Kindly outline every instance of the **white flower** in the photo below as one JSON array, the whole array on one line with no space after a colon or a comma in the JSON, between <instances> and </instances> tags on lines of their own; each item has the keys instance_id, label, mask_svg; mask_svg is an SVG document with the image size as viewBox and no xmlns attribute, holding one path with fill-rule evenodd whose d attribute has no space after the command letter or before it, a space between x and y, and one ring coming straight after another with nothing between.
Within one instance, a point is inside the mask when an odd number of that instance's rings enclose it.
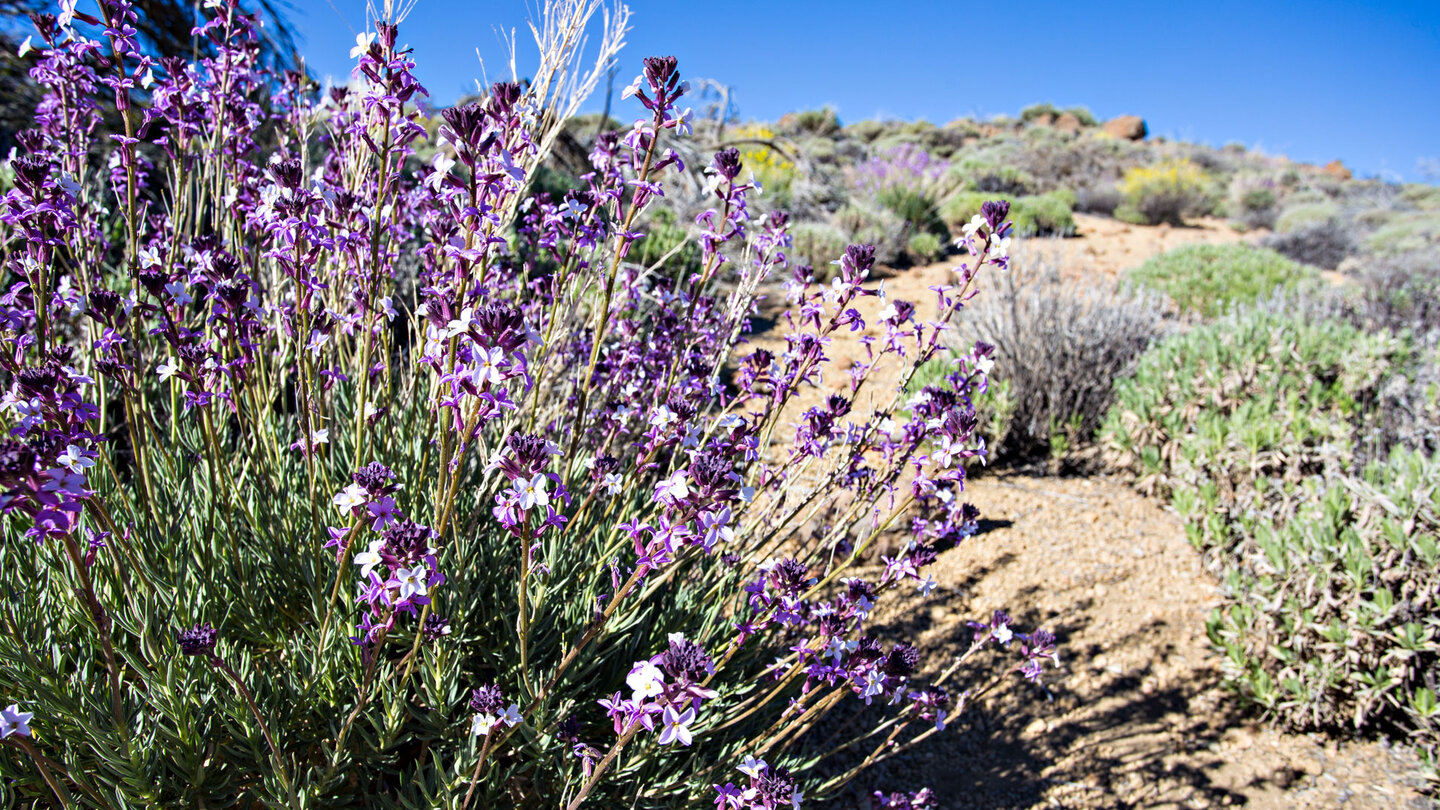
<instances>
[{"instance_id":1,"label":"white flower","mask_svg":"<svg viewBox=\"0 0 1440 810\"><path fill-rule=\"evenodd\" d=\"M1002 624L992 630L991 635L995 640L1003 645L1008 645L1009 641L1013 638L1013 633L1008 625Z\"/></svg>"},{"instance_id":2,"label":"white flower","mask_svg":"<svg viewBox=\"0 0 1440 810\"><path fill-rule=\"evenodd\" d=\"M933 577L927 576L926 578L917 584L917 590L924 596L929 596L932 592L937 584Z\"/></svg>"},{"instance_id":3,"label":"white flower","mask_svg":"<svg viewBox=\"0 0 1440 810\"><path fill-rule=\"evenodd\" d=\"M649 424L663 431L676 421L678 417L667 406L662 404L656 408L649 418Z\"/></svg>"},{"instance_id":4,"label":"white flower","mask_svg":"<svg viewBox=\"0 0 1440 810\"><path fill-rule=\"evenodd\" d=\"M425 565L417 565L409 569L402 568L395 571L395 578L399 585L399 599L404 600L416 595L424 596L427 592L425 576L427 572Z\"/></svg>"},{"instance_id":5,"label":"white flower","mask_svg":"<svg viewBox=\"0 0 1440 810\"><path fill-rule=\"evenodd\" d=\"M688 746L692 743L692 735L688 728L689 724L694 721L696 714L694 707L689 707L682 713L678 713L673 706L667 706L664 711L662 719L663 727L658 740L659 744L666 745L678 741L683 745Z\"/></svg>"},{"instance_id":6,"label":"white flower","mask_svg":"<svg viewBox=\"0 0 1440 810\"><path fill-rule=\"evenodd\" d=\"M505 381L505 373L499 366L506 361L506 356L503 349L496 347L488 349L481 348L475 354L474 380L477 385L482 385L488 382L497 385Z\"/></svg>"},{"instance_id":7,"label":"white flower","mask_svg":"<svg viewBox=\"0 0 1440 810\"><path fill-rule=\"evenodd\" d=\"M746 756L745 761L737 768L740 772L754 779L759 777L768 766L764 760L755 758L752 756Z\"/></svg>"},{"instance_id":8,"label":"white flower","mask_svg":"<svg viewBox=\"0 0 1440 810\"><path fill-rule=\"evenodd\" d=\"M607 494L612 495L618 494L622 491L623 485L623 478L617 473L607 473L604 477L602 484Z\"/></svg>"},{"instance_id":9,"label":"white flower","mask_svg":"<svg viewBox=\"0 0 1440 810\"><path fill-rule=\"evenodd\" d=\"M546 488L549 482L543 473L536 475L530 479L519 478L514 481L512 485L517 495L517 502L522 510L528 510L537 506L547 506L550 499Z\"/></svg>"},{"instance_id":10,"label":"white flower","mask_svg":"<svg viewBox=\"0 0 1440 810\"><path fill-rule=\"evenodd\" d=\"M627 99L639 93L643 78L641 75L637 75L634 80L622 93L622 99Z\"/></svg>"},{"instance_id":11,"label":"white flower","mask_svg":"<svg viewBox=\"0 0 1440 810\"><path fill-rule=\"evenodd\" d=\"M355 45L350 50L349 55L352 60L358 58L368 51L377 38L377 34L372 32L363 32L355 36Z\"/></svg>"},{"instance_id":12,"label":"white flower","mask_svg":"<svg viewBox=\"0 0 1440 810\"><path fill-rule=\"evenodd\" d=\"M993 356L977 357L975 361L975 369L981 373L988 375L993 368L994 364Z\"/></svg>"},{"instance_id":13,"label":"white flower","mask_svg":"<svg viewBox=\"0 0 1440 810\"><path fill-rule=\"evenodd\" d=\"M663 502L671 502L680 500L688 497L689 490L686 470L678 470L655 486L655 500Z\"/></svg>"},{"instance_id":14,"label":"white flower","mask_svg":"<svg viewBox=\"0 0 1440 810\"><path fill-rule=\"evenodd\" d=\"M333 497L332 502L342 513L349 513L355 508L365 504L368 500L368 492L358 484L352 483Z\"/></svg>"},{"instance_id":15,"label":"white flower","mask_svg":"<svg viewBox=\"0 0 1440 810\"><path fill-rule=\"evenodd\" d=\"M443 151L437 151L432 163L433 171L425 180L426 184L438 192L441 185L456 161Z\"/></svg>"},{"instance_id":16,"label":"white flower","mask_svg":"<svg viewBox=\"0 0 1440 810\"><path fill-rule=\"evenodd\" d=\"M25 57L32 49L33 51L32 37L27 36L21 44L17 52L19 57Z\"/></svg>"},{"instance_id":17,"label":"white flower","mask_svg":"<svg viewBox=\"0 0 1440 810\"><path fill-rule=\"evenodd\" d=\"M487 736L497 723L499 719L494 716L489 714L482 714L476 713L472 719L472 733L476 736Z\"/></svg>"},{"instance_id":18,"label":"white flower","mask_svg":"<svg viewBox=\"0 0 1440 810\"><path fill-rule=\"evenodd\" d=\"M186 290L186 285L182 282L170 282L165 286L165 290L171 295L178 306L184 306L188 304L193 300Z\"/></svg>"},{"instance_id":19,"label":"white flower","mask_svg":"<svg viewBox=\"0 0 1440 810\"><path fill-rule=\"evenodd\" d=\"M33 713L20 711L18 704L13 704L0 711L0 740L16 734L23 736L31 736L29 722L33 717Z\"/></svg>"},{"instance_id":20,"label":"white flower","mask_svg":"<svg viewBox=\"0 0 1440 810\"><path fill-rule=\"evenodd\" d=\"M323 428L312 432L311 437L311 443L312 447L322 444L328 443L328 429Z\"/></svg>"},{"instance_id":21,"label":"white flower","mask_svg":"<svg viewBox=\"0 0 1440 810\"><path fill-rule=\"evenodd\" d=\"M382 562L379 552L385 545L385 540L377 539L370 542L367 550L355 555L352 563L361 566L361 579L369 579L372 570Z\"/></svg>"},{"instance_id":22,"label":"white flower","mask_svg":"<svg viewBox=\"0 0 1440 810\"><path fill-rule=\"evenodd\" d=\"M522 722L522 718L519 712L517 704L511 703L505 710L498 719L507 726L517 726Z\"/></svg>"},{"instance_id":23,"label":"white flower","mask_svg":"<svg viewBox=\"0 0 1440 810\"><path fill-rule=\"evenodd\" d=\"M57 463L76 474L83 474L84 470L94 465L94 460L86 456L85 451L76 445L70 444L66 449L57 459Z\"/></svg>"},{"instance_id":24,"label":"white flower","mask_svg":"<svg viewBox=\"0 0 1440 810\"><path fill-rule=\"evenodd\" d=\"M664 676L662 671L648 660L636 662L626 679L626 683L632 690L632 699L637 702L662 694Z\"/></svg>"}]
</instances>

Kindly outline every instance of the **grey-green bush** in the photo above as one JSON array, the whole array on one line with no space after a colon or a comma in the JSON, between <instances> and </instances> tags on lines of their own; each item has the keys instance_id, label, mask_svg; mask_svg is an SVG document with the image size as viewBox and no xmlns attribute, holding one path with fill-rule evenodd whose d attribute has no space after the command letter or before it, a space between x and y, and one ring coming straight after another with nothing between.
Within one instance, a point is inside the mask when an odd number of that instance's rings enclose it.
<instances>
[{"instance_id":1,"label":"grey-green bush","mask_svg":"<svg viewBox=\"0 0 1440 810\"><path fill-rule=\"evenodd\" d=\"M1224 245L1186 245L1151 258L1128 274L1133 283L1164 293L1174 301L1182 311L1214 317L1235 303L1248 303L1270 295L1278 288L1291 289L1315 279L1314 271L1297 264L1272 250L1236 243Z\"/></svg>"}]
</instances>

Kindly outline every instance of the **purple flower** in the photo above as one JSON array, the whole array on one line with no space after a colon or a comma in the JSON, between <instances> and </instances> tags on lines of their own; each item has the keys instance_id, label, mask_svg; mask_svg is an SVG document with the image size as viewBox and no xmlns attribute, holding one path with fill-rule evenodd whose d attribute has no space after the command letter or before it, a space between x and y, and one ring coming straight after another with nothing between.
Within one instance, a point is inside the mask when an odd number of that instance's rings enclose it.
<instances>
[{"instance_id":1,"label":"purple flower","mask_svg":"<svg viewBox=\"0 0 1440 810\"><path fill-rule=\"evenodd\" d=\"M177 642L183 654L190 656L207 656L212 655L218 639L218 632L208 623L195 625L189 629L178 631L176 635Z\"/></svg>"}]
</instances>

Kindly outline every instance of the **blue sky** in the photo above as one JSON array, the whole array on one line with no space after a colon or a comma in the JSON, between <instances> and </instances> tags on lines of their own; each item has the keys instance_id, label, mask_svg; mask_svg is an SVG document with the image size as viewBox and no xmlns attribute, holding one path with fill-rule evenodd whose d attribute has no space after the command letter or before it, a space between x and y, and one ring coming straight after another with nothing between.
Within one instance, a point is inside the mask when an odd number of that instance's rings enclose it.
<instances>
[{"instance_id":1,"label":"blue sky","mask_svg":"<svg viewBox=\"0 0 1440 810\"><path fill-rule=\"evenodd\" d=\"M831 104L845 123L876 117L946 121L957 117L1011 114L1034 102L1087 106L1101 119L1130 112L1145 117L1153 134L1217 145L1234 142L1318 164L1338 157L1360 175L1439 182L1421 161L1440 161L1440 2L1343 3L1282 2L998 3L988 13L983 2L869 2L632 0L633 27L617 78L617 89L630 82L645 55L676 54L685 76L713 78L734 87L742 118L773 119L788 111ZM533 0L420 0L401 28L401 39L417 48L418 73L438 104L451 103L481 76L477 47L493 80L502 73L506 54L496 30L522 26ZM344 78L349 68L348 50L365 20L365 0L292 0L307 59L316 73ZM520 54L528 54L525 28L520 28ZM622 106L622 119L636 115Z\"/></svg>"}]
</instances>

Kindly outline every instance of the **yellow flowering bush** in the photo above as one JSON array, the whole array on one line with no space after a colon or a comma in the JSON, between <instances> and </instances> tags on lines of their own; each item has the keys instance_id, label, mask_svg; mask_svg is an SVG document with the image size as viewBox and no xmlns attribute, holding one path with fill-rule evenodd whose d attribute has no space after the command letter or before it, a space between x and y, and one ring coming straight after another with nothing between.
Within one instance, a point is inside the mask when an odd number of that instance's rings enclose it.
<instances>
[{"instance_id":1,"label":"yellow flowering bush","mask_svg":"<svg viewBox=\"0 0 1440 810\"><path fill-rule=\"evenodd\" d=\"M1200 166L1185 158L1164 160L1148 166L1134 167L1127 170L1118 186L1126 202L1116 210L1116 217L1139 224L1157 224L1164 222L1181 225L1183 216L1204 213L1211 207L1213 182Z\"/></svg>"},{"instance_id":2,"label":"yellow flowering bush","mask_svg":"<svg viewBox=\"0 0 1440 810\"><path fill-rule=\"evenodd\" d=\"M785 154L761 141L775 141L778 133L765 124L752 123L736 127L731 130L731 140L745 142L736 144L743 166L754 173L755 177L760 183L766 196L772 196L776 200L787 199L796 171L796 165Z\"/></svg>"}]
</instances>

